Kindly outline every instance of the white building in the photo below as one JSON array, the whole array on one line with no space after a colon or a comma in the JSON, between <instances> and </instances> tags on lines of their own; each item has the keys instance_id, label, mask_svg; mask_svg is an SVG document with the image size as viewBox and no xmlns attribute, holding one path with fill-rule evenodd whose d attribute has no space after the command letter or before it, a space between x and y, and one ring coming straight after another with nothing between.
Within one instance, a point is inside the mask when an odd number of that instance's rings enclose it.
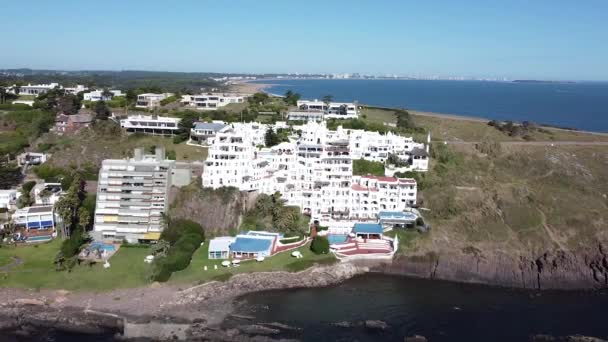
<instances>
[{"instance_id":1,"label":"white building","mask_svg":"<svg viewBox=\"0 0 608 342\"><path fill-rule=\"evenodd\" d=\"M190 171L182 169L175 161L166 159L164 149L158 147L153 155L145 155L142 149L136 149L133 158L117 160L103 160L99 174L93 236L95 240L106 239L111 239L119 241L125 239L131 242L158 240L163 227L162 216L168 206L168 191L172 185L182 186L190 182Z\"/></svg>"},{"instance_id":2,"label":"white building","mask_svg":"<svg viewBox=\"0 0 608 342\"><path fill-rule=\"evenodd\" d=\"M233 123L218 132L213 138L209 140L211 144L205 164L203 183L204 187L218 188L224 186L233 186L243 190L257 190L261 181L266 177L268 161L257 158L257 146L264 145L264 135L268 126L256 123Z\"/></svg>"},{"instance_id":3,"label":"white building","mask_svg":"<svg viewBox=\"0 0 608 342\"><path fill-rule=\"evenodd\" d=\"M193 143L201 145L208 145L211 141L217 134L217 133L230 128L227 124L222 121L214 121L209 123L207 122L196 122L194 123L190 133L190 143Z\"/></svg>"},{"instance_id":4,"label":"white building","mask_svg":"<svg viewBox=\"0 0 608 342\"><path fill-rule=\"evenodd\" d=\"M165 117L154 115L140 115L131 115L124 119L120 120L121 127L130 133L141 133L155 135L174 135L179 129L180 118L169 117Z\"/></svg>"},{"instance_id":5,"label":"white building","mask_svg":"<svg viewBox=\"0 0 608 342\"><path fill-rule=\"evenodd\" d=\"M224 186L234 186L243 191L257 191L268 194L279 191L288 204L299 207L314 220L326 222L332 220L361 220L374 219L380 211L399 211L415 204L417 192L415 179L369 176L353 176L353 160L360 159L377 160L380 156L366 154L370 146L379 141L373 131L368 135L359 130L347 130L340 127L335 131L328 130L324 123L310 122L297 128L302 132L289 142L284 142L270 148L257 148L251 137L251 132L243 127L236 126L232 129L218 133L212 141L202 178L203 187L218 188ZM409 138L391 136L389 146L385 152L398 151L412 151L419 145Z\"/></svg>"},{"instance_id":6,"label":"white building","mask_svg":"<svg viewBox=\"0 0 608 342\"><path fill-rule=\"evenodd\" d=\"M76 95L77 94L84 91L87 91L88 89L86 86L82 85L76 85L76 87L67 87L63 89L68 93Z\"/></svg>"},{"instance_id":7,"label":"white building","mask_svg":"<svg viewBox=\"0 0 608 342\"><path fill-rule=\"evenodd\" d=\"M205 93L207 94L193 95L183 95L182 98L181 103L188 106L203 110L215 110L222 107L232 103L244 103L246 96L238 94L218 93Z\"/></svg>"},{"instance_id":8,"label":"white building","mask_svg":"<svg viewBox=\"0 0 608 342\"><path fill-rule=\"evenodd\" d=\"M21 192L17 189L11 189L7 190L0 190L0 208L10 210L14 208L15 208L17 200L20 196Z\"/></svg>"},{"instance_id":9,"label":"white building","mask_svg":"<svg viewBox=\"0 0 608 342\"><path fill-rule=\"evenodd\" d=\"M86 101L96 102L99 101L109 101L115 96L124 96L124 94L120 91L122 90L109 90L109 92L113 95L109 96L105 96L103 95L104 91L102 90L97 90L86 93L83 94L83 99Z\"/></svg>"},{"instance_id":10,"label":"white building","mask_svg":"<svg viewBox=\"0 0 608 342\"><path fill-rule=\"evenodd\" d=\"M45 93L52 89L57 88L62 88L58 83L51 83L49 84L42 84L34 85L30 84L17 87L19 88L19 95L28 95L37 96ZM17 86L14 85L9 92L16 93L15 89Z\"/></svg>"},{"instance_id":11,"label":"white building","mask_svg":"<svg viewBox=\"0 0 608 342\"><path fill-rule=\"evenodd\" d=\"M290 120L302 120L296 118L302 118L306 116L303 112L318 113L322 113L322 119L351 119L358 118L359 114L358 106L356 102L351 103L335 102L331 102L328 104L318 100L298 100L297 103L298 111L290 112ZM309 115L307 120L314 120L318 121L318 115Z\"/></svg>"},{"instance_id":12,"label":"white building","mask_svg":"<svg viewBox=\"0 0 608 342\"><path fill-rule=\"evenodd\" d=\"M26 207L21 209L17 209L12 216L12 219L16 228L24 228L28 231L32 229L53 229L55 226L55 218L53 206L37 206L33 207Z\"/></svg>"},{"instance_id":13,"label":"white building","mask_svg":"<svg viewBox=\"0 0 608 342\"><path fill-rule=\"evenodd\" d=\"M165 99L174 95L175 94L169 93L163 93L159 94L151 93L144 93L146 94L141 94L137 96L136 107L143 108L152 108L157 107L161 105L161 101Z\"/></svg>"},{"instance_id":14,"label":"white building","mask_svg":"<svg viewBox=\"0 0 608 342\"><path fill-rule=\"evenodd\" d=\"M62 189L61 183L43 183L39 184L36 184L33 189L34 195L35 205L54 205L64 193Z\"/></svg>"}]
</instances>

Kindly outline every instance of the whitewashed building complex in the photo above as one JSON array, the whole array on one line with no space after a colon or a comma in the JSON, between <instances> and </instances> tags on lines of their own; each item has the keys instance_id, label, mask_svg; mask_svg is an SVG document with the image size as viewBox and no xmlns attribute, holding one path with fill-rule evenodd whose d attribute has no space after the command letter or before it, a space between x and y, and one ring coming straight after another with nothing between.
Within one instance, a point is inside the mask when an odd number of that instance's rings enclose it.
<instances>
[{"instance_id":1,"label":"whitewashed building complex","mask_svg":"<svg viewBox=\"0 0 608 342\"><path fill-rule=\"evenodd\" d=\"M179 129L180 118L157 116L159 115L131 115L124 119L120 120L120 126L129 133L139 133L168 136L174 135Z\"/></svg>"},{"instance_id":2,"label":"whitewashed building complex","mask_svg":"<svg viewBox=\"0 0 608 342\"><path fill-rule=\"evenodd\" d=\"M143 149L135 149L133 158L121 160L103 160L99 174L93 236L95 240L108 239L120 241L124 239L131 242L158 240L163 227L162 216L168 206L168 192L171 185L182 186L190 183L190 169L181 169L175 161L166 159L164 149L157 148L154 155L145 155Z\"/></svg>"},{"instance_id":3,"label":"whitewashed building complex","mask_svg":"<svg viewBox=\"0 0 608 342\"><path fill-rule=\"evenodd\" d=\"M331 102L328 104L318 100L299 100L297 103L298 110L291 110L288 114L289 121L322 121L328 119L351 119L358 118L359 114L358 106L356 102L352 103Z\"/></svg>"},{"instance_id":4,"label":"whitewashed building complex","mask_svg":"<svg viewBox=\"0 0 608 342\"><path fill-rule=\"evenodd\" d=\"M181 103L187 106L203 110L215 110L222 107L232 103L242 103L246 100L246 96L238 94L218 93L205 93L207 94L191 95L183 95L182 98Z\"/></svg>"},{"instance_id":5,"label":"whitewashed building complex","mask_svg":"<svg viewBox=\"0 0 608 342\"><path fill-rule=\"evenodd\" d=\"M382 135L376 132L338 128L334 131L327 129L325 123L311 121L302 126L294 127L299 133L291 138L289 142L284 142L270 148L257 148L262 143L266 129L263 124L256 130L246 124L233 125L230 129L220 131L210 141L209 155L206 160L202 181L204 187L218 188L225 186L234 186L243 191L257 191L268 194L279 191L288 204L298 206L314 220L359 220L374 219L380 211L401 211L416 203L417 185L415 179L403 178L353 175L353 160L361 159L384 162L390 154L396 155L404 171L427 171L428 159L414 159L415 151L425 150L425 145L408 138L390 134Z\"/></svg>"}]
</instances>

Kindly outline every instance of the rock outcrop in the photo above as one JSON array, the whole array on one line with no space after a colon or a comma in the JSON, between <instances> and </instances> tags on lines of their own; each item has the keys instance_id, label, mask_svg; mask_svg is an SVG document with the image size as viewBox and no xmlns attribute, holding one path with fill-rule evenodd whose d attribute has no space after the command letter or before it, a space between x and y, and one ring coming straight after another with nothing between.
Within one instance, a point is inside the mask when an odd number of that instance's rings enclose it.
<instances>
[{"instance_id":1,"label":"rock outcrop","mask_svg":"<svg viewBox=\"0 0 608 342\"><path fill-rule=\"evenodd\" d=\"M383 264L374 269L387 273L408 275L432 279L441 279L445 280L534 289L592 289L608 287L608 261L605 247L599 244L583 250L574 251L548 251L537 256L513 255L497 252L485 252L470 254L455 251L438 253L428 253L424 255L400 256L391 264Z\"/></svg>"}]
</instances>

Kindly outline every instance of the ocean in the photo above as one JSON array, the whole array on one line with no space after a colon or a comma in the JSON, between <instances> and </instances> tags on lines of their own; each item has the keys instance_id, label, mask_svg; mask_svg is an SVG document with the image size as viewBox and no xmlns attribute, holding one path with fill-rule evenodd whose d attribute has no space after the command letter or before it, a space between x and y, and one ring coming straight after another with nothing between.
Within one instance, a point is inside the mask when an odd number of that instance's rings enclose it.
<instances>
[{"instance_id":1,"label":"ocean","mask_svg":"<svg viewBox=\"0 0 608 342\"><path fill-rule=\"evenodd\" d=\"M524 121L589 131L608 132L608 83L596 82L562 83L529 83L474 81L381 80L261 80L257 83L273 84L266 91L273 94L284 94L288 89L300 93L304 99L320 99L325 95L332 95L336 101L358 101L363 104L379 106L396 107L415 110L500 120Z\"/></svg>"},{"instance_id":2,"label":"ocean","mask_svg":"<svg viewBox=\"0 0 608 342\"><path fill-rule=\"evenodd\" d=\"M308 289L271 291L251 294L241 298L237 306L237 313L255 317L255 322L276 322L301 329L281 337L298 339L304 341L403 341L405 336L424 335L429 341L487 341L500 342L529 341L530 336L537 335L568 336L577 334L602 338L608 338L608 324L604 321L608 299L606 292L590 291L535 291L503 288L375 274L367 274L349 280L336 286ZM380 320L389 325L385 331L371 331L361 326L364 320Z\"/></svg>"}]
</instances>

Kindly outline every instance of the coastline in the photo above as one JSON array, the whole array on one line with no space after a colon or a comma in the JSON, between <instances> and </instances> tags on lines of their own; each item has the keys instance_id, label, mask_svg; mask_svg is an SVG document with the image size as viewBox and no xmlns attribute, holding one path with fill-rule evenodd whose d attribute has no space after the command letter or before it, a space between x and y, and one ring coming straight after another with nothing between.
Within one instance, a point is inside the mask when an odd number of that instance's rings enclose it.
<instances>
[{"instance_id":1,"label":"coastline","mask_svg":"<svg viewBox=\"0 0 608 342\"><path fill-rule=\"evenodd\" d=\"M465 121L486 123L492 121L490 118L469 116L465 114L441 113L405 108L409 112L413 115L446 119ZM271 82L278 79L263 79L269 83L254 83L250 80L238 81L228 87L232 91L248 93L264 92L270 95L274 95L266 90L275 85ZM541 122L535 122L539 127L554 130L580 133L604 136L608 136L608 132L582 130L573 128L561 127ZM360 104L363 106L387 110L394 110L400 108ZM288 79L279 79L281 80L290 80ZM512 121L517 123L520 121Z\"/></svg>"},{"instance_id":2,"label":"coastline","mask_svg":"<svg viewBox=\"0 0 608 342\"><path fill-rule=\"evenodd\" d=\"M319 287L334 285L369 271L369 264L361 263L339 263L331 266L316 266L297 273L283 272L263 272L247 274L238 274L224 282L214 281L191 287L185 289L172 285L154 283L147 287L116 290L101 293L91 292L72 292L60 290L33 290L0 288L0 331L13 331L32 330L32 326L42 328L53 327L68 331L86 334L119 334L126 338L143 338L162 339L171 338L175 335L181 339L206 337L210 334L219 334L213 340L226 336L228 341L238 336L238 340L249 341L259 335L248 323L236 331L222 330L221 323L233 313L234 302L238 297L254 292L281 289Z\"/></svg>"}]
</instances>

